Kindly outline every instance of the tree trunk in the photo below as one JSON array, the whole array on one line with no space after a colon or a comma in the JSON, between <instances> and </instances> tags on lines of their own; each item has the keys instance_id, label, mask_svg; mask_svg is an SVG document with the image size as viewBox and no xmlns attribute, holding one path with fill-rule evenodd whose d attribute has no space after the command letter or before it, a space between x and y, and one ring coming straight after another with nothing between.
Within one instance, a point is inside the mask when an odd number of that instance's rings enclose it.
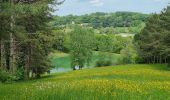
<instances>
[{"instance_id":1,"label":"tree trunk","mask_svg":"<svg viewBox=\"0 0 170 100\"><path fill-rule=\"evenodd\" d=\"M2 53L3 55L2 50L2 40L0 40L0 46L1 50L0 55L1 56L0 61L0 67L1 69L3 65L1 64L3 63L2 60L3 58Z\"/></svg>"},{"instance_id":2,"label":"tree trunk","mask_svg":"<svg viewBox=\"0 0 170 100\"><path fill-rule=\"evenodd\" d=\"M149 65L149 58L147 56L146 60Z\"/></svg>"},{"instance_id":3,"label":"tree trunk","mask_svg":"<svg viewBox=\"0 0 170 100\"><path fill-rule=\"evenodd\" d=\"M26 58L26 62L24 70L24 76L25 80L28 80L29 78L29 57L28 56L30 55L27 55Z\"/></svg>"},{"instance_id":4,"label":"tree trunk","mask_svg":"<svg viewBox=\"0 0 170 100\"><path fill-rule=\"evenodd\" d=\"M165 56L164 61L165 59L165 65L167 62L167 58Z\"/></svg>"},{"instance_id":5,"label":"tree trunk","mask_svg":"<svg viewBox=\"0 0 170 100\"><path fill-rule=\"evenodd\" d=\"M10 51L10 57L9 55L10 59L9 57L9 63L10 71L13 73L15 73L16 69L15 66L16 68L15 64L15 60L14 47L14 39L13 34L11 31L9 35L10 41L9 40L10 44L10 49L9 47ZM11 29L12 31L14 26L13 25L13 21L11 23ZM11 16L11 20L15 20L14 19L13 16Z\"/></svg>"},{"instance_id":6,"label":"tree trunk","mask_svg":"<svg viewBox=\"0 0 170 100\"><path fill-rule=\"evenodd\" d=\"M162 64L162 56L160 55L159 63Z\"/></svg>"},{"instance_id":7,"label":"tree trunk","mask_svg":"<svg viewBox=\"0 0 170 100\"><path fill-rule=\"evenodd\" d=\"M151 57L147 58L149 59L149 64L153 63L152 62Z\"/></svg>"},{"instance_id":8,"label":"tree trunk","mask_svg":"<svg viewBox=\"0 0 170 100\"><path fill-rule=\"evenodd\" d=\"M157 63L159 63L159 56L157 56Z\"/></svg>"},{"instance_id":9,"label":"tree trunk","mask_svg":"<svg viewBox=\"0 0 170 100\"><path fill-rule=\"evenodd\" d=\"M26 58L26 62L24 70L24 76L25 80L28 80L29 78L29 58L27 54Z\"/></svg>"},{"instance_id":10,"label":"tree trunk","mask_svg":"<svg viewBox=\"0 0 170 100\"><path fill-rule=\"evenodd\" d=\"M25 70L24 74L25 72L25 79L28 80L29 78L30 69L31 65L31 61L32 49L31 43L29 41L28 46L26 59Z\"/></svg>"},{"instance_id":11,"label":"tree trunk","mask_svg":"<svg viewBox=\"0 0 170 100\"><path fill-rule=\"evenodd\" d=\"M170 66L170 56L168 56L167 59L167 64L169 68Z\"/></svg>"},{"instance_id":12,"label":"tree trunk","mask_svg":"<svg viewBox=\"0 0 170 100\"><path fill-rule=\"evenodd\" d=\"M11 12L11 21L10 25L11 31L9 35L10 42L9 40L10 44L9 51L10 49L9 54L9 66L10 68L9 67L10 72L15 73L16 71L16 66L15 65L16 61L15 63L15 59L14 55L15 57L14 50L14 25L15 21L13 12ZM11 8L11 9L15 9L13 8L14 4L14 0L10 0Z\"/></svg>"},{"instance_id":13,"label":"tree trunk","mask_svg":"<svg viewBox=\"0 0 170 100\"><path fill-rule=\"evenodd\" d=\"M6 59L5 55L5 51L4 42L1 38L0 44L1 52L0 51L1 58L0 59L1 63L0 61L0 67L3 69L7 68L6 67L6 61L5 57Z\"/></svg>"},{"instance_id":14,"label":"tree trunk","mask_svg":"<svg viewBox=\"0 0 170 100\"><path fill-rule=\"evenodd\" d=\"M152 65L154 62L154 57L152 55L151 59Z\"/></svg>"},{"instance_id":15,"label":"tree trunk","mask_svg":"<svg viewBox=\"0 0 170 100\"><path fill-rule=\"evenodd\" d=\"M156 61L156 57L154 55L154 65Z\"/></svg>"}]
</instances>

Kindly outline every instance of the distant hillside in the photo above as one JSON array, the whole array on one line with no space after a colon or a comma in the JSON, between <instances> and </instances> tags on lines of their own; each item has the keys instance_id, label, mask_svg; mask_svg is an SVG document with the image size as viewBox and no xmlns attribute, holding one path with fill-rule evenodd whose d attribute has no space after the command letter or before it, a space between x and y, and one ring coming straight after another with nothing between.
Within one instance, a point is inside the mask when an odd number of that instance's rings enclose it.
<instances>
[{"instance_id":1,"label":"distant hillside","mask_svg":"<svg viewBox=\"0 0 170 100\"><path fill-rule=\"evenodd\" d=\"M73 15L63 16L55 16L54 18L55 20L51 23L55 26L63 26L73 24L77 24L90 27L97 28L99 28L103 27L101 28L112 27L135 27L139 26L145 22L149 16L148 14L137 13L133 12L122 12L110 13L106 13L98 12L96 13L89 14L78 16Z\"/></svg>"}]
</instances>

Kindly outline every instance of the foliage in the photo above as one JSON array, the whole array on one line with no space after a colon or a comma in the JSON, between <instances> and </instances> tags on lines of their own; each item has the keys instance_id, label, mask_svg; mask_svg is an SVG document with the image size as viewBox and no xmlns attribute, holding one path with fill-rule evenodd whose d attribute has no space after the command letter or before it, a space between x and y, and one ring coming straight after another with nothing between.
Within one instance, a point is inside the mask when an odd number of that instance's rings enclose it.
<instances>
[{"instance_id":1,"label":"foliage","mask_svg":"<svg viewBox=\"0 0 170 100\"><path fill-rule=\"evenodd\" d=\"M125 48L121 50L121 54L123 57L122 63L125 64L133 64L137 63L138 56L134 45L132 42L132 41L128 44L127 44Z\"/></svg>"},{"instance_id":2,"label":"foliage","mask_svg":"<svg viewBox=\"0 0 170 100\"><path fill-rule=\"evenodd\" d=\"M135 41L138 48L138 53L143 59L145 63L169 63L170 53L170 48L169 50L170 44L168 43L170 43L169 39L170 33L169 35L170 31L169 23L170 21L170 8L169 6L164 10L163 10L161 14L153 14L149 19L146 24L146 26L142 31L141 33L136 35L135 37Z\"/></svg>"},{"instance_id":3,"label":"foliage","mask_svg":"<svg viewBox=\"0 0 170 100\"><path fill-rule=\"evenodd\" d=\"M116 61L118 62L113 62L113 59L120 59L115 57L117 56L113 57L114 56L110 53L104 52L99 52L98 58L95 64L95 67L97 67L110 66L120 62Z\"/></svg>"},{"instance_id":4,"label":"foliage","mask_svg":"<svg viewBox=\"0 0 170 100\"><path fill-rule=\"evenodd\" d=\"M69 50L66 45L67 44L65 44L67 40L66 40L68 36L64 31L60 30L57 30L57 29L53 31L53 49L64 52L69 52Z\"/></svg>"},{"instance_id":5,"label":"foliage","mask_svg":"<svg viewBox=\"0 0 170 100\"><path fill-rule=\"evenodd\" d=\"M133 34L140 33L143 28L144 28L145 24L146 23L141 23L141 24L137 26L132 26L134 27L130 26L132 27L110 27L112 26L104 28L100 28L98 29L101 34L117 34L124 33Z\"/></svg>"},{"instance_id":6,"label":"foliage","mask_svg":"<svg viewBox=\"0 0 170 100\"><path fill-rule=\"evenodd\" d=\"M15 81L22 80L24 80L25 76L24 75L24 71L23 67L21 67L17 69L17 71L14 76L16 77Z\"/></svg>"},{"instance_id":7,"label":"foliage","mask_svg":"<svg viewBox=\"0 0 170 100\"><path fill-rule=\"evenodd\" d=\"M99 51L108 52L112 52L113 46L113 38L111 36L107 35L103 34L105 35L96 35L96 50Z\"/></svg>"},{"instance_id":8,"label":"foliage","mask_svg":"<svg viewBox=\"0 0 170 100\"><path fill-rule=\"evenodd\" d=\"M126 37L118 36L120 35L117 36L116 34L113 38L113 52L116 53L120 53L122 49L123 49L129 44L130 44L133 38L130 36Z\"/></svg>"},{"instance_id":9,"label":"foliage","mask_svg":"<svg viewBox=\"0 0 170 100\"><path fill-rule=\"evenodd\" d=\"M89 64L90 60L91 60L92 52L94 37L93 31L89 29L84 29L80 27L77 26L73 29L75 30L71 32L70 35L70 39L69 48L71 53L72 63L72 67L76 66L80 66L80 68L84 67L86 65L84 64Z\"/></svg>"},{"instance_id":10,"label":"foliage","mask_svg":"<svg viewBox=\"0 0 170 100\"><path fill-rule=\"evenodd\" d=\"M0 82L4 83L7 82L15 81L16 79L16 77L10 73L4 70L0 69Z\"/></svg>"},{"instance_id":11,"label":"foliage","mask_svg":"<svg viewBox=\"0 0 170 100\"><path fill-rule=\"evenodd\" d=\"M121 50L127 46L125 45L127 45L131 42L132 38L130 37L123 37L118 35L106 34L98 34L94 37L96 37L95 48L96 51L101 51L115 53L120 53Z\"/></svg>"},{"instance_id":12,"label":"foliage","mask_svg":"<svg viewBox=\"0 0 170 100\"><path fill-rule=\"evenodd\" d=\"M136 13L130 12L124 12L108 13L104 13L96 12L98 13L93 13L88 15L76 16L73 15L63 16L62 17L58 16L55 17L55 21L53 23L54 26L60 26L70 24L82 24L84 26L88 26L96 28L98 28L105 27L103 28L110 27L132 27L136 26L135 27L140 25L147 19L149 15L145 14Z\"/></svg>"},{"instance_id":13,"label":"foliage","mask_svg":"<svg viewBox=\"0 0 170 100\"><path fill-rule=\"evenodd\" d=\"M41 1L33 0L29 0L25 1L21 0L19 2L16 0L12 0L10 1L6 0L0 3L1 6L0 11L1 9L0 18L0 25L2 26L0 30L1 36L1 64L7 73L8 72L19 79L23 79L23 75L25 80L30 78L30 72L32 75L31 77L38 77L45 72L49 71L51 67L50 62L48 58L48 54L51 52L52 46L52 37L51 33L53 33L48 30L51 30L47 23L52 19L51 11L52 12L53 11L52 7L54 7L51 5L60 4L58 1L50 0L39 0Z\"/></svg>"},{"instance_id":14,"label":"foliage","mask_svg":"<svg viewBox=\"0 0 170 100\"><path fill-rule=\"evenodd\" d=\"M47 33L37 33L34 37L33 36L31 40L30 38L30 41L25 42L27 43L27 47L28 46L31 48L27 49L26 48L24 49L29 51L29 50L31 51L24 55L29 55L29 53L31 53L30 58L30 62L29 62L31 66L30 66L29 70L38 77L45 72L48 72L52 67L50 60L48 59L48 55L52 50L52 41L50 35Z\"/></svg>"},{"instance_id":15,"label":"foliage","mask_svg":"<svg viewBox=\"0 0 170 100\"><path fill-rule=\"evenodd\" d=\"M112 64L111 60L98 60L96 63L96 67L111 66Z\"/></svg>"}]
</instances>

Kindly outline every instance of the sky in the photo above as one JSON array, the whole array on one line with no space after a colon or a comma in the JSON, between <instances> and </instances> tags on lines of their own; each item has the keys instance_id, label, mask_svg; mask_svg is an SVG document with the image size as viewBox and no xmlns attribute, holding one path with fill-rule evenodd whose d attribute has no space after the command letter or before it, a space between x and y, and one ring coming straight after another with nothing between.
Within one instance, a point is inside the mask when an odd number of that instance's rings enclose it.
<instances>
[{"instance_id":1,"label":"sky","mask_svg":"<svg viewBox=\"0 0 170 100\"><path fill-rule=\"evenodd\" d=\"M92 13L97 12L111 12L122 11L139 12L148 14L151 13L158 13L170 3L170 0L66 0L63 4L57 7L58 10L53 13L56 15L63 16L71 14L74 15L80 15Z\"/></svg>"}]
</instances>

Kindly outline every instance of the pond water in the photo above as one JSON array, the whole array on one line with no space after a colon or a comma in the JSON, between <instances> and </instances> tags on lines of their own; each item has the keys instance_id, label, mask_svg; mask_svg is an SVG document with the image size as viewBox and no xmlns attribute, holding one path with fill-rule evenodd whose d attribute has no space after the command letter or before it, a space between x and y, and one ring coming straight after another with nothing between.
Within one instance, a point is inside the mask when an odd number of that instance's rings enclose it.
<instances>
[{"instance_id":1,"label":"pond water","mask_svg":"<svg viewBox=\"0 0 170 100\"><path fill-rule=\"evenodd\" d=\"M50 73L56 73L65 72L72 71L72 69L70 68L55 68L51 70Z\"/></svg>"}]
</instances>

